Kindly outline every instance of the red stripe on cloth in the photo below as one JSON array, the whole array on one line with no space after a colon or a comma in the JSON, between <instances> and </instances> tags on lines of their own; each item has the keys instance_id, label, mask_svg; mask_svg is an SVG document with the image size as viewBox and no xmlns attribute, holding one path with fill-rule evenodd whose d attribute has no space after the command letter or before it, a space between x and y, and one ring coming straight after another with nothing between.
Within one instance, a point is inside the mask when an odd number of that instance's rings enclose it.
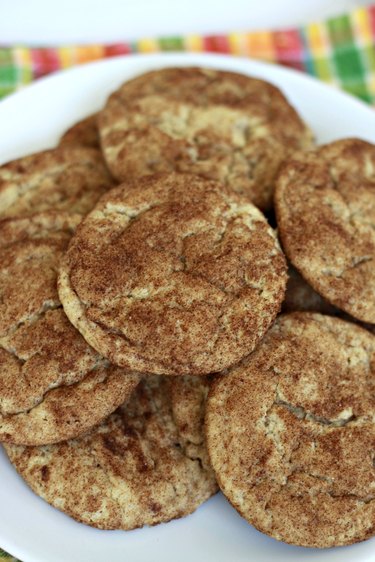
<instances>
[{"instance_id":1,"label":"red stripe on cloth","mask_svg":"<svg viewBox=\"0 0 375 562\"><path fill-rule=\"evenodd\" d=\"M298 30L288 30L284 31L277 31L273 33L273 38L277 61L283 64L300 70L304 70L303 56L304 48L303 43Z\"/></svg>"},{"instance_id":2,"label":"red stripe on cloth","mask_svg":"<svg viewBox=\"0 0 375 562\"><path fill-rule=\"evenodd\" d=\"M370 17L372 35L375 37L375 5L368 7L369 19Z\"/></svg>"},{"instance_id":3,"label":"red stripe on cloth","mask_svg":"<svg viewBox=\"0 0 375 562\"><path fill-rule=\"evenodd\" d=\"M207 36L203 37L203 45L204 51L212 52L217 53L230 53L230 49L228 39L229 38L223 35L218 36L216 35L214 36Z\"/></svg>"},{"instance_id":4,"label":"red stripe on cloth","mask_svg":"<svg viewBox=\"0 0 375 562\"><path fill-rule=\"evenodd\" d=\"M121 43L117 44L113 44L104 46L104 55L105 57L118 56L122 55L129 54L133 51L132 50L129 44L124 43Z\"/></svg>"},{"instance_id":5,"label":"red stripe on cloth","mask_svg":"<svg viewBox=\"0 0 375 562\"><path fill-rule=\"evenodd\" d=\"M32 69L34 78L38 78L47 74L54 71L60 70L61 67L58 54L57 49L49 48L43 48L41 49L32 49L31 51Z\"/></svg>"}]
</instances>

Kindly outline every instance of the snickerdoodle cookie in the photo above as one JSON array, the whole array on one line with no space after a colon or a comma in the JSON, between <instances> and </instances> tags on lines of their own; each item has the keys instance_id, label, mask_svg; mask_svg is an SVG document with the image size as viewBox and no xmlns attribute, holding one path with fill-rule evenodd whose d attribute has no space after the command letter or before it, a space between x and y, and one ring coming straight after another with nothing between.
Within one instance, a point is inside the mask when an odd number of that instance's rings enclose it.
<instances>
[{"instance_id":1,"label":"snickerdoodle cookie","mask_svg":"<svg viewBox=\"0 0 375 562\"><path fill-rule=\"evenodd\" d=\"M110 96L104 110L99 113L99 126L102 146L107 163L114 177L121 181L152 173L173 171L198 174L211 179L218 180L247 197L260 208L265 209L271 207L275 175L282 161L294 150L311 147L311 133L279 89L265 81L234 73L202 68L166 68L144 74L126 83Z\"/></svg>"},{"instance_id":2,"label":"snickerdoodle cookie","mask_svg":"<svg viewBox=\"0 0 375 562\"><path fill-rule=\"evenodd\" d=\"M0 441L34 445L49 443L76 436L102 420L123 402L139 381L139 376L125 373L123 369L112 366L87 344L80 334L68 321L58 297L56 284L59 261L81 216L56 213L51 211L29 217L16 219L2 219L0 226Z\"/></svg>"},{"instance_id":3,"label":"snickerdoodle cookie","mask_svg":"<svg viewBox=\"0 0 375 562\"><path fill-rule=\"evenodd\" d=\"M321 147L315 151L295 154L287 161L278 178L275 199L275 204L280 237L285 251L292 264L318 293L332 304L363 322L375 323L375 146L359 139L344 139Z\"/></svg>"},{"instance_id":4,"label":"snickerdoodle cookie","mask_svg":"<svg viewBox=\"0 0 375 562\"><path fill-rule=\"evenodd\" d=\"M141 178L131 186L123 184L106 194L78 227L63 261L59 279L59 295L65 311L71 321L93 347L114 363L141 372L159 374L205 374L226 368L252 351L278 313L284 294L286 281L285 260L274 233L259 210L246 200L214 181L185 174L160 174Z\"/></svg>"},{"instance_id":5,"label":"snickerdoodle cookie","mask_svg":"<svg viewBox=\"0 0 375 562\"><path fill-rule=\"evenodd\" d=\"M205 377L162 377L154 376L143 380L129 400L98 427L78 439L42 447L5 446L8 456L18 471L34 491L48 502L81 522L103 529L132 529L146 525L153 525L190 514L202 503L217 491L216 481L208 461L203 432L204 408L209 382Z\"/></svg>"},{"instance_id":6,"label":"snickerdoodle cookie","mask_svg":"<svg viewBox=\"0 0 375 562\"><path fill-rule=\"evenodd\" d=\"M207 401L206 427L207 447L221 489L240 514L261 531L279 540L298 545L314 547L329 547L354 543L375 535L375 474L374 461L375 439L375 337L358 326L333 317L310 313L294 313L279 317L253 354L245 361L215 383Z\"/></svg>"},{"instance_id":7,"label":"snickerdoodle cookie","mask_svg":"<svg viewBox=\"0 0 375 562\"><path fill-rule=\"evenodd\" d=\"M62 136L59 143L60 146L70 146L74 145L83 146L100 149L100 140L97 119L99 114L96 113L78 122L68 129Z\"/></svg>"},{"instance_id":8,"label":"snickerdoodle cookie","mask_svg":"<svg viewBox=\"0 0 375 562\"><path fill-rule=\"evenodd\" d=\"M113 181L105 165L100 152L94 149L80 146L63 146L55 149L33 154L8 163L0 167L0 216L30 215L37 212L55 210L86 214L95 204L101 195L113 186Z\"/></svg>"}]
</instances>

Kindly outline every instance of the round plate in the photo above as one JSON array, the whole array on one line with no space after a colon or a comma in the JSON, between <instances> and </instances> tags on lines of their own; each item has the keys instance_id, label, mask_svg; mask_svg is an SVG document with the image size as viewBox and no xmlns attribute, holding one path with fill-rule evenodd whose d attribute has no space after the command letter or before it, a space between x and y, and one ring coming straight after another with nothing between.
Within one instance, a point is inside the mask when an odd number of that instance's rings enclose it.
<instances>
[{"instance_id":1,"label":"round plate","mask_svg":"<svg viewBox=\"0 0 375 562\"><path fill-rule=\"evenodd\" d=\"M117 562L132 561L188 562L199 560L220 562L254 560L258 562L304 562L316 560L324 562L375 561L375 539L348 547L320 551L282 544L258 532L244 521L220 494L208 501L189 517L154 527L129 532L115 531L100 531L76 522L43 501L30 490L12 467L2 449L0 453L0 546L26 562L93 562L100 561ZM79 67L45 78L0 103L1 136L0 141L1 162L53 146L65 129L76 121L97 110L103 105L108 95L126 80L145 71L166 66L180 66L195 65L230 70L266 79L280 87L312 128L319 143L355 135L375 143L375 112L369 107L349 96L300 73L271 65L228 56L174 53L170 54L136 55L116 58Z\"/></svg>"}]
</instances>

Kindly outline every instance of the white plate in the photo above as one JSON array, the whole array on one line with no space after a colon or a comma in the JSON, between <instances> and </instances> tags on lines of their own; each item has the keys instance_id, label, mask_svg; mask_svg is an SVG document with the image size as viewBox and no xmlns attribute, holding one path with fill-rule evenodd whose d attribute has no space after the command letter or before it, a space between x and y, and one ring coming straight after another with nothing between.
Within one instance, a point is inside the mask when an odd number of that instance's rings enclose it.
<instances>
[{"instance_id":1,"label":"white plate","mask_svg":"<svg viewBox=\"0 0 375 562\"><path fill-rule=\"evenodd\" d=\"M187 518L158 526L129 532L97 530L78 523L51 507L33 493L16 473L1 449L0 454L0 546L26 562L185 562L195 560L202 562L254 561L259 562L305 562L315 560L323 562L368 562L375 561L375 539L353 546L322 551L285 545L263 535L246 523L229 505L221 495L214 497ZM158 54L147 56L130 56L94 63L48 77L0 103L0 161L4 161L54 145L62 132L71 124L101 107L109 93L128 78L147 70L164 66L200 65L232 70L266 79L280 86L313 129L320 143L346 136L358 136L375 143L375 111L351 97L297 72L244 59L223 56L192 54Z\"/></svg>"}]
</instances>

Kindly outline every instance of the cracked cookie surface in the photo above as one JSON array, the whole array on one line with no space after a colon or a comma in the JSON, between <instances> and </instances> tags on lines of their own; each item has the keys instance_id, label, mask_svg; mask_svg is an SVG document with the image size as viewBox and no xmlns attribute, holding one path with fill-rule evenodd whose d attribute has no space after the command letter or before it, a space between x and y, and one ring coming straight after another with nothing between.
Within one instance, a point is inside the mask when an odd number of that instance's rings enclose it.
<instances>
[{"instance_id":1,"label":"cracked cookie surface","mask_svg":"<svg viewBox=\"0 0 375 562\"><path fill-rule=\"evenodd\" d=\"M57 292L57 273L59 262L77 225L82 216L57 213L50 211L25 218L3 219L0 225L0 440L24 444L42 444L74 437L99 422L125 400L140 379L138 375L126 375L122 369L112 366L88 345L76 329L71 325L63 311Z\"/></svg>"},{"instance_id":2,"label":"cracked cookie surface","mask_svg":"<svg viewBox=\"0 0 375 562\"><path fill-rule=\"evenodd\" d=\"M204 443L203 426L205 402L210 382L206 377L163 377L153 376L143 380L134 392L130 399L98 427L80 438L58 444L41 447L25 447L5 445L6 452L18 471L35 492L48 502L81 522L103 529L132 529L146 525L153 525L188 515L218 490Z\"/></svg>"},{"instance_id":3,"label":"cracked cookie surface","mask_svg":"<svg viewBox=\"0 0 375 562\"><path fill-rule=\"evenodd\" d=\"M282 161L294 150L312 147L311 133L281 92L274 86L264 81L238 74L210 69L192 68L168 68L144 74L126 83L110 97L99 117L99 127L102 146L107 163L114 176L121 182L147 174L173 171L196 174L225 183L236 191L248 197L254 204L263 209L271 208L275 175Z\"/></svg>"},{"instance_id":4,"label":"cracked cookie surface","mask_svg":"<svg viewBox=\"0 0 375 562\"><path fill-rule=\"evenodd\" d=\"M284 250L293 265L319 294L333 305L364 322L375 323L375 146L359 139L345 139L321 147L315 151L295 154L287 161L278 178L275 196L275 203L279 234Z\"/></svg>"},{"instance_id":5,"label":"cracked cookie surface","mask_svg":"<svg viewBox=\"0 0 375 562\"><path fill-rule=\"evenodd\" d=\"M100 149L100 140L98 126L98 113L96 113L76 123L63 134L59 142L59 146L70 146L74 145L83 146Z\"/></svg>"},{"instance_id":6,"label":"cracked cookie surface","mask_svg":"<svg viewBox=\"0 0 375 562\"><path fill-rule=\"evenodd\" d=\"M278 312L284 295L286 279L285 260L274 233L259 210L241 197L215 182L194 176L177 174L141 177L132 187L124 183L105 196L79 226L62 263L59 279L59 295L69 318L93 347L114 363L145 373L166 374L205 374L223 369L235 363L252 350L268 328Z\"/></svg>"},{"instance_id":7,"label":"cracked cookie surface","mask_svg":"<svg viewBox=\"0 0 375 562\"><path fill-rule=\"evenodd\" d=\"M374 466L375 444L375 337L355 325L336 318L310 313L294 313L279 317L253 354L245 361L214 384L207 401L206 436L209 455L221 489L239 513L259 530L279 540L302 546L327 547L351 544L369 538L375 534L375 471Z\"/></svg>"},{"instance_id":8,"label":"cracked cookie surface","mask_svg":"<svg viewBox=\"0 0 375 562\"><path fill-rule=\"evenodd\" d=\"M113 181L106 167L101 154L99 150L82 146L63 146L55 149L37 153L12 161L0 167L0 217L25 216L44 211L53 210L84 214L91 210L101 195L113 186Z\"/></svg>"}]
</instances>

